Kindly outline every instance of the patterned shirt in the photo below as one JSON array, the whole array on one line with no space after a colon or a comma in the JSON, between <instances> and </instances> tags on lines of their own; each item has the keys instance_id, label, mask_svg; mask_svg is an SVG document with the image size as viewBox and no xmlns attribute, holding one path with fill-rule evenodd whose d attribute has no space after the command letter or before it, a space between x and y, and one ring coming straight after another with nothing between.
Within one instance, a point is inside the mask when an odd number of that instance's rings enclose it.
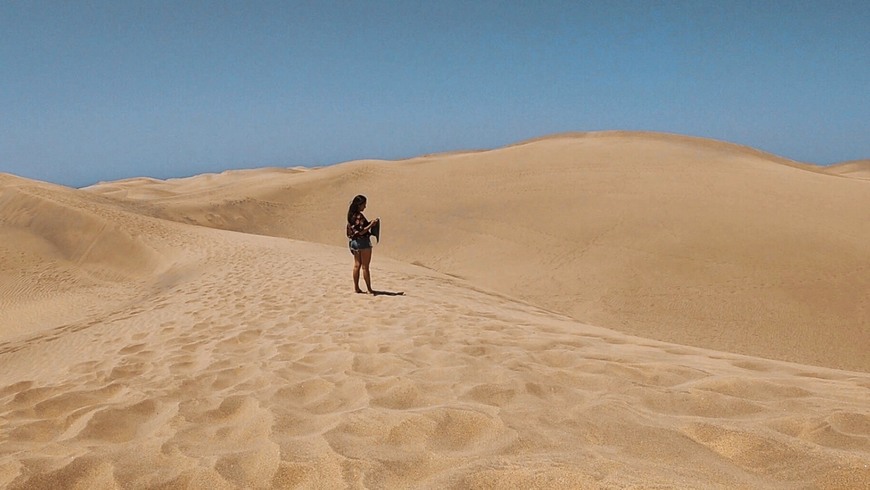
<instances>
[{"instance_id":1,"label":"patterned shirt","mask_svg":"<svg viewBox=\"0 0 870 490\"><path fill-rule=\"evenodd\" d=\"M364 230L370 223L360 211L353 216L351 220L347 225L347 237L351 239L369 236L370 232Z\"/></svg>"}]
</instances>

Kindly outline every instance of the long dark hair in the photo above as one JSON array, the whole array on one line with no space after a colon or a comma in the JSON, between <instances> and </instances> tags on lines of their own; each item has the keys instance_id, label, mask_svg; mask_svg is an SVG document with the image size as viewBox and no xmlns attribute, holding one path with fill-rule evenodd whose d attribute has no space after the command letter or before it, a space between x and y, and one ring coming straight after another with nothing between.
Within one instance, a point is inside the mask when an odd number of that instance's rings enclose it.
<instances>
[{"instance_id":1,"label":"long dark hair","mask_svg":"<svg viewBox=\"0 0 870 490\"><path fill-rule=\"evenodd\" d=\"M353 218L359 211L360 207L366 203L366 197L362 195L355 196L350 205L348 210L347 219L348 223L352 222Z\"/></svg>"}]
</instances>

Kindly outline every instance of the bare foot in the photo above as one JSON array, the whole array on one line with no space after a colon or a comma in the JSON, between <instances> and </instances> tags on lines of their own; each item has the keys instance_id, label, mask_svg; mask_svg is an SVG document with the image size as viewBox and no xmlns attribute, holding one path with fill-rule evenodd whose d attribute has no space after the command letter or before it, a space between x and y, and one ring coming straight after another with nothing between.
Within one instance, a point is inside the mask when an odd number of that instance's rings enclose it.
<instances>
[{"instance_id":1,"label":"bare foot","mask_svg":"<svg viewBox=\"0 0 870 490\"><path fill-rule=\"evenodd\" d=\"M364 293L363 292L362 290L357 288L356 290L355 288L355 293L360 294Z\"/></svg>"}]
</instances>

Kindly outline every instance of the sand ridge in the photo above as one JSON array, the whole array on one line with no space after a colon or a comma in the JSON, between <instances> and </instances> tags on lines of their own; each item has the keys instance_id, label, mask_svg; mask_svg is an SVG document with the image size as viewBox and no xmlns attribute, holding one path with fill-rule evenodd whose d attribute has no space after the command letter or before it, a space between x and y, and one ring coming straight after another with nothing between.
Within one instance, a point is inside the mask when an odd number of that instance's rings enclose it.
<instances>
[{"instance_id":1,"label":"sand ridge","mask_svg":"<svg viewBox=\"0 0 870 490\"><path fill-rule=\"evenodd\" d=\"M88 317L99 319L114 308L133 302L152 285L171 279L174 259L189 252L173 231L179 224L149 217L139 213L136 205L108 200L72 189L0 174L0 302L5 318L0 327L0 339L20 334L32 333Z\"/></svg>"},{"instance_id":2,"label":"sand ridge","mask_svg":"<svg viewBox=\"0 0 870 490\"><path fill-rule=\"evenodd\" d=\"M824 170L829 173L846 177L866 180L870 180L870 160L856 160L836 164L825 167Z\"/></svg>"}]
</instances>

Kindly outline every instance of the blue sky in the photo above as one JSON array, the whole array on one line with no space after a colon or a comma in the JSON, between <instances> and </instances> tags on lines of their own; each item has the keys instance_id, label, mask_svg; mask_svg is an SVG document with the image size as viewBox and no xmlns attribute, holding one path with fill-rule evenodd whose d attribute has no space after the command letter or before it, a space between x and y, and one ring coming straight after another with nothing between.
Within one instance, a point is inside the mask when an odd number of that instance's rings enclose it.
<instances>
[{"instance_id":1,"label":"blue sky","mask_svg":"<svg viewBox=\"0 0 870 490\"><path fill-rule=\"evenodd\" d=\"M234 168L316 166L363 158L399 159L432 152L496 147L556 132L618 129L663 131L732 141L801 161L822 164L870 157L870 1L603 1L599 2L383 1L237 2L155 1L66 2L8 0L0 3L0 171L72 186L136 176L179 177Z\"/></svg>"}]
</instances>

